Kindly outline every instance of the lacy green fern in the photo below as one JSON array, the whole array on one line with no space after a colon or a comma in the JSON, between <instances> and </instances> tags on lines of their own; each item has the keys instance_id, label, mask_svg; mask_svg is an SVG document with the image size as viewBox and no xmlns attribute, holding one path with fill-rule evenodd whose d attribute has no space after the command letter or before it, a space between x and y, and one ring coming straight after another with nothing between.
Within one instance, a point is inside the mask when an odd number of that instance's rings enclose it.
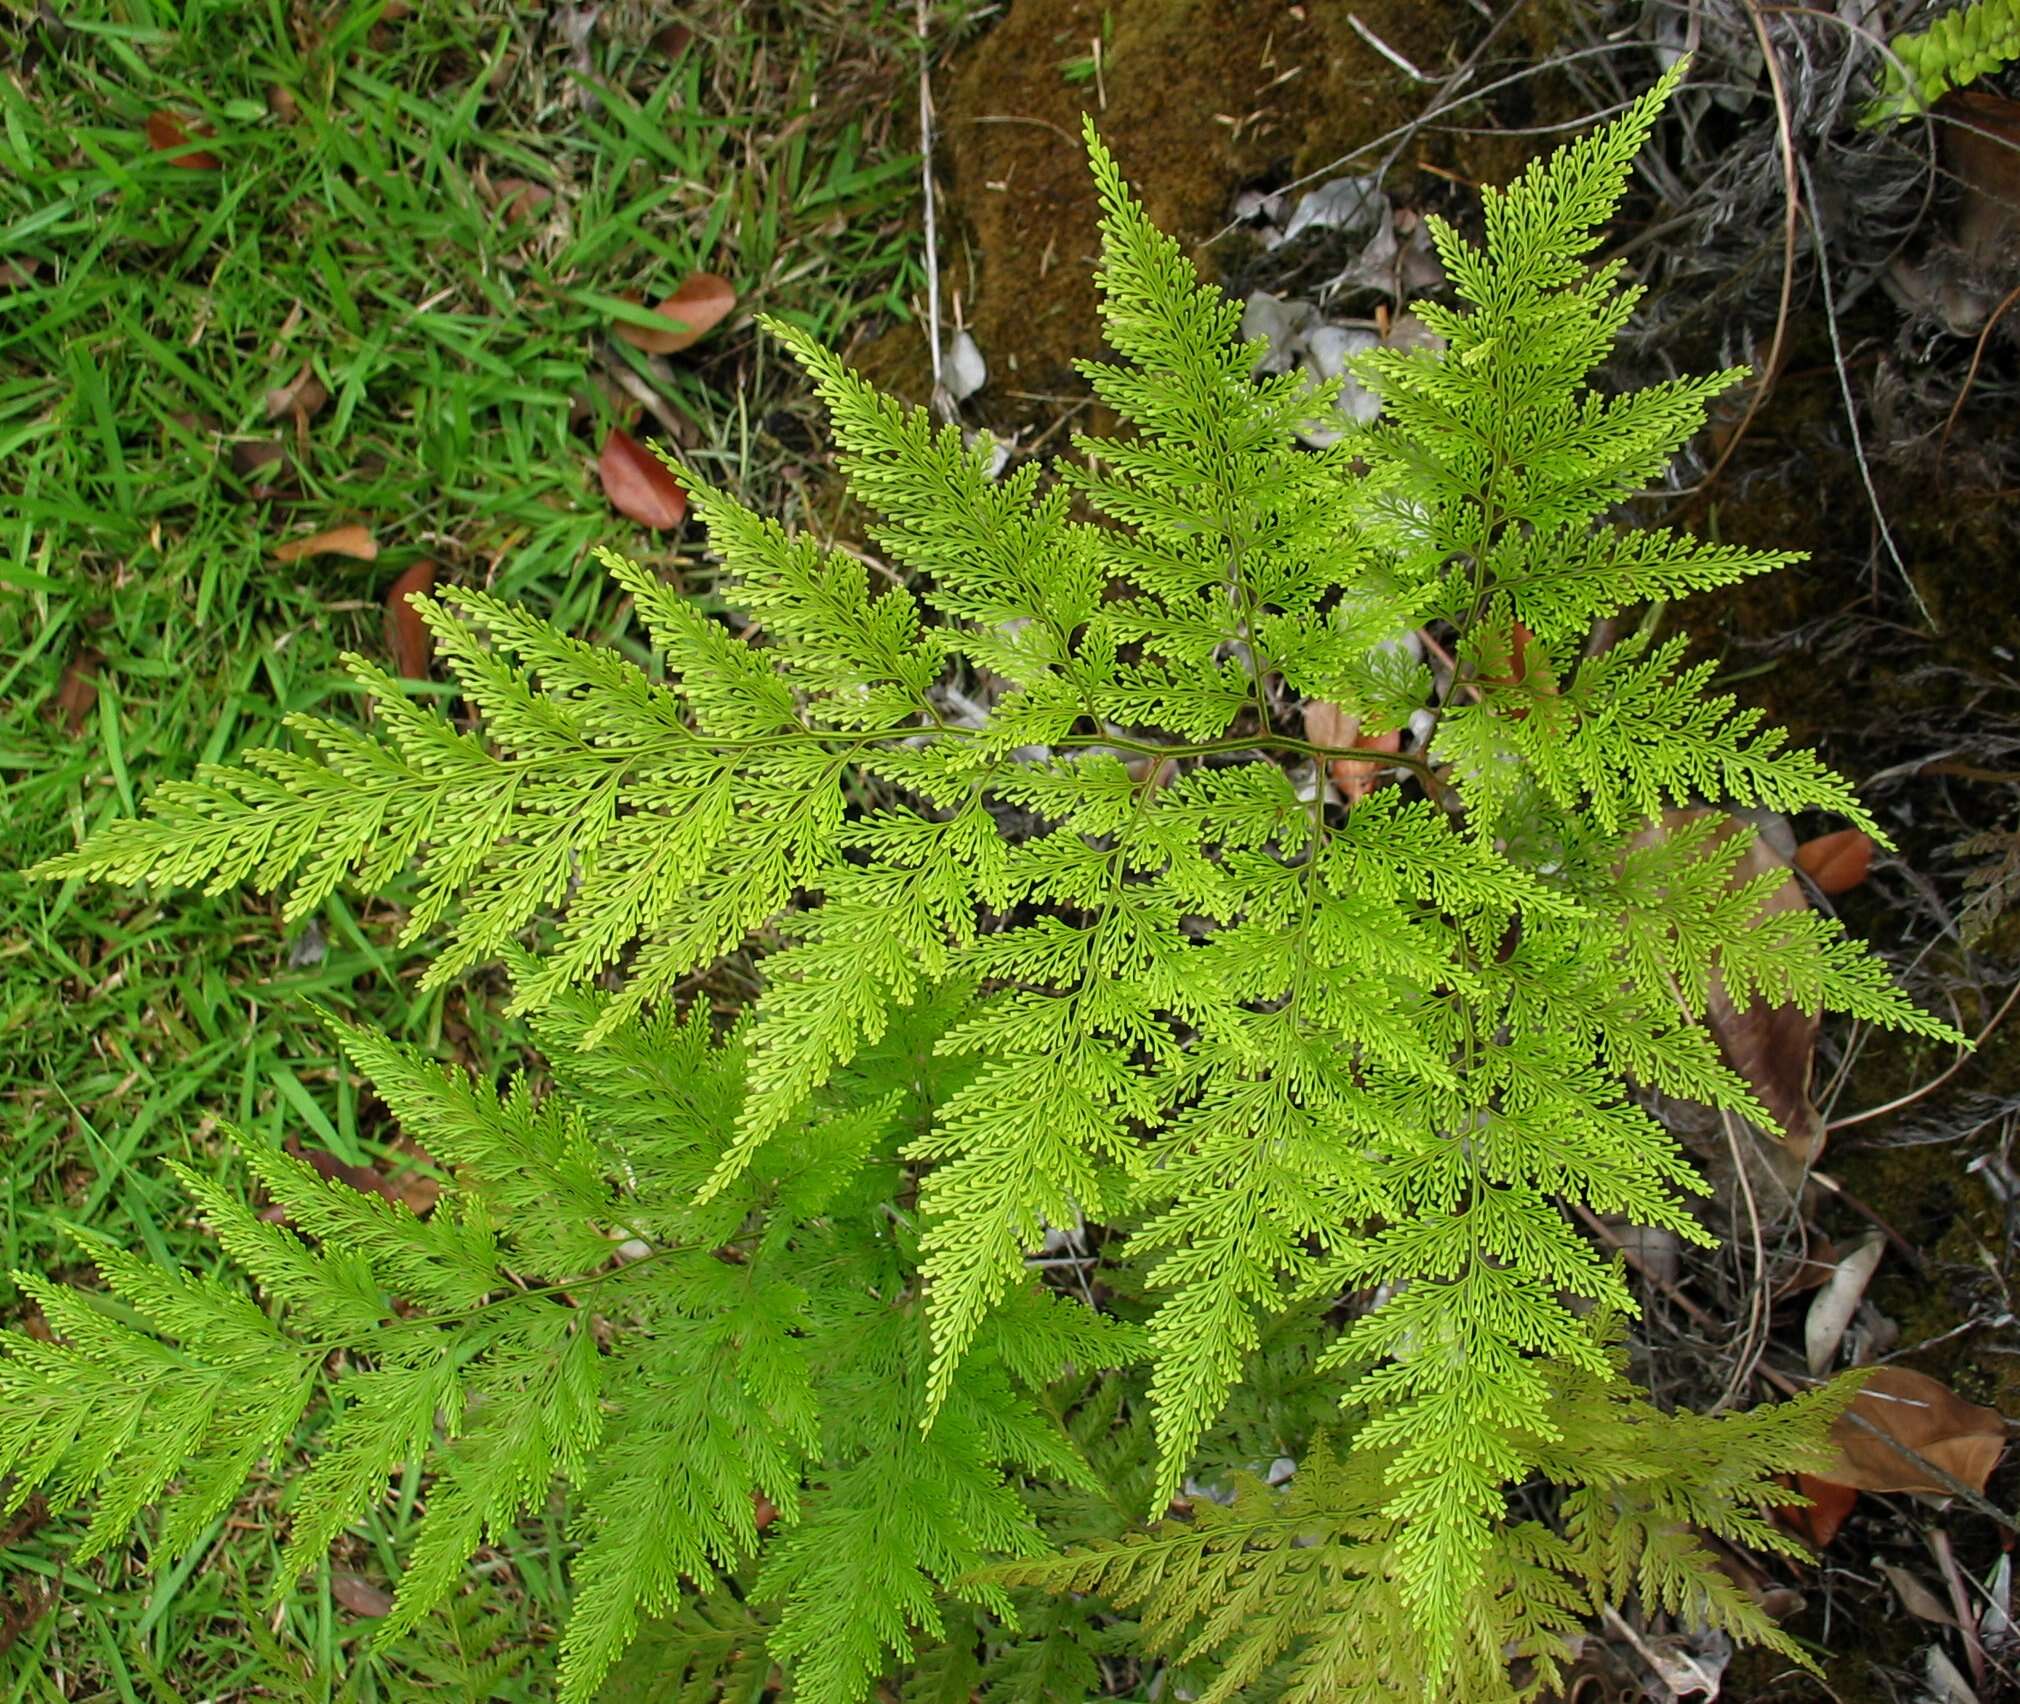
<instances>
[{"instance_id":1,"label":"lacy green fern","mask_svg":"<svg viewBox=\"0 0 2020 1704\"><path fill-rule=\"evenodd\" d=\"M1128 430L994 480L985 451L889 400L789 325L771 324L819 389L892 584L683 471L739 618L719 621L635 564L607 558L665 667L660 676L470 588L417 602L481 730L452 729L359 659L373 726L296 717L301 748L205 769L43 869L44 875L291 888L290 917L419 864L406 936L445 935L432 984L502 957L555 1081L499 1094L368 1033L339 1028L345 1051L458 1185L423 1222L240 1138L245 1173L287 1216L274 1225L217 1176L183 1179L226 1251L268 1301L94 1246L107 1297L27 1279L61 1341L11 1340L0 1364L0 1467L64 1505L97 1494L84 1551L103 1552L159 1502L163 1550L190 1544L261 1459L303 1449L280 1588L381 1494L395 1465L426 1463L435 1487L390 1620L397 1633L454 1590L465 1558L565 1485L578 1541L558 1692L588 1700L645 1619L672 1610L683 1675L751 1690L753 1637L813 1704L853 1704L894 1671L907 1698L1084 1696L1129 1624L1046 1605L1033 1586L1109 1589L1183 1665L1222 1661L1212 1697L1504 1697L1544 1675L1576 1618L1627 1593L1773 1641L1689 1534L1777 1542L1750 1508L1816 1438L1833 1396L1718 1423L1658 1415L1634 1394L1597 1319L1633 1306L1618 1271L1571 1228L1569 1203L1707 1240L1686 1199L1702 1186L1629 1081L1770 1123L1699 1023L1712 985L1947 1037L1822 917L1761 910L1771 880L1730 883L1752 831L1723 817L1651 840L1647 819L1685 801L1834 812L1880 835L1843 782L1721 695L1675 642L1577 654L1596 618L1790 560L1602 521L1663 468L1737 370L1609 398L1587 387L1638 295L1588 257L1678 71L1612 124L1486 196L1485 248L1431 226L1462 307L1418 306L1447 348L1367 357L1383 418L1314 454L1295 443L1337 389L1251 376L1261 349L1144 215L1090 129L1111 361L1082 369ZM1288 1491L1247 1484L1231 1511L1124 1537L1206 1468L1301 1455ZM726 956L761 947L762 992L725 1037L681 993ZM1374 734L1435 721L1409 751L1328 742L1320 701ZM1389 765L1402 781L1350 804L1325 784L1336 762ZM1399 641L1433 629L1455 661L1437 680ZM1563 1488L1551 1520L1510 1512L1521 1484Z\"/></svg>"},{"instance_id":2,"label":"lacy green fern","mask_svg":"<svg viewBox=\"0 0 2020 1704\"><path fill-rule=\"evenodd\" d=\"M1880 92L1861 114L1860 123L1869 127L1922 115L1950 89L1962 88L2020 58L2020 0L1977 0L1936 17L1926 30L1889 39Z\"/></svg>"}]
</instances>

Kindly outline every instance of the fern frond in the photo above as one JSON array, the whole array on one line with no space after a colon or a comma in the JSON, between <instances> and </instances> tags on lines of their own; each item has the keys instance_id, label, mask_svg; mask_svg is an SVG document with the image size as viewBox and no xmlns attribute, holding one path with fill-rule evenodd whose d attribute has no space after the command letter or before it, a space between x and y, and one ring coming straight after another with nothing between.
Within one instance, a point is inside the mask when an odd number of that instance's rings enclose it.
<instances>
[{"instance_id":1,"label":"fern frond","mask_svg":"<svg viewBox=\"0 0 2020 1704\"><path fill-rule=\"evenodd\" d=\"M1964 87L1994 73L2020 56L2020 6L2013 0L1975 0L1940 14L1925 30L1889 39L1879 93L1859 117L1862 127L1906 120L1924 113L1949 90Z\"/></svg>"},{"instance_id":2,"label":"fern frond","mask_svg":"<svg viewBox=\"0 0 2020 1704\"><path fill-rule=\"evenodd\" d=\"M1632 1308L1621 1274L1574 1227L1578 1207L1705 1240L1689 1199L1704 1187L1630 1082L1768 1120L1698 1021L1714 987L1951 1039L1826 919L1775 904L1724 809L1829 810L1882 838L1849 786L1652 632L1583 656L1593 623L1632 604L1729 583L1789 558L1615 526L1608 512L1660 472L1737 369L1608 395L1592 382L1637 304L1623 262L1590 262L1681 64L1619 119L1486 196L1484 246L1430 223L1459 305L1417 305L1445 347L1376 351L1356 366L1382 414L1315 454L1298 443L1340 388L1254 374L1262 349L1149 218L1090 129L1111 359L1081 369L1120 423L1047 478L886 397L803 332L768 320L823 399L881 563L798 538L686 469L725 608L606 553L654 655L645 667L473 589L418 605L468 715L454 726L353 658L372 723L294 718L297 746L174 782L42 874L291 889L299 918L348 878L412 901L404 938L443 937L425 986L502 959L552 1081L496 1085L341 1024L341 1046L454 1181L425 1220L246 1139L240 1166L278 1213L198 1167L179 1174L226 1255L265 1299L94 1248L107 1297L28 1282L59 1341L7 1340L0 1358L0 1471L66 1505L97 1496L86 1553L103 1553L160 1501L171 1542L192 1543L264 1455L287 1453L327 1383L292 1499L281 1590L405 1470L429 1475L428 1507L388 1624L399 1635L453 1593L466 1557L565 1488L575 1550L557 1696L584 1704L652 1617L677 1631L681 1688L763 1690L775 1658L807 1704L859 1704L896 1663L913 1692L1086 1690L1107 1630L1077 1606L1045 1606L1020 1636L1012 1590L1104 1591L1208 1698L1502 1700L1554 1686L1575 1620L1628 1592L1759 1640L1778 1635L1717 1577L1692 1530L1772 1546L1755 1506L1817 1439L1823 1399L1730 1423L1654 1415L1596 1322ZM1512 1508L1512 1486L1565 1495L1563 1533ZM1234 1474L1231 1509L1196 1495L1195 1470ZM1311 1439L1343 1407L1343 1455Z\"/></svg>"}]
</instances>

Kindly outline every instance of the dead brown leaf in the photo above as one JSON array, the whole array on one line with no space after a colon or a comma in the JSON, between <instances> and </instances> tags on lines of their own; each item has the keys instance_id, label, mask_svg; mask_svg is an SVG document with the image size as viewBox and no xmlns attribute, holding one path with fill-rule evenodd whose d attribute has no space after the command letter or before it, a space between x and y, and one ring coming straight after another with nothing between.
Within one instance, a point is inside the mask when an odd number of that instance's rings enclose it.
<instances>
[{"instance_id":1,"label":"dead brown leaf","mask_svg":"<svg viewBox=\"0 0 2020 1704\"><path fill-rule=\"evenodd\" d=\"M404 1171L392 1177L377 1166L351 1164L320 1148L311 1148L290 1137L284 1145L287 1151L308 1164L325 1182L340 1183L361 1194L374 1195L396 1205L404 1205L418 1217L432 1208L439 1196L440 1183L422 1171ZM286 1222L285 1208L274 1213L274 1222Z\"/></svg>"},{"instance_id":2,"label":"dead brown leaf","mask_svg":"<svg viewBox=\"0 0 2020 1704\"><path fill-rule=\"evenodd\" d=\"M394 1601L393 1595L356 1574L345 1572L332 1572L330 1586L332 1599L353 1615L368 1618L382 1618L391 1612Z\"/></svg>"},{"instance_id":3,"label":"dead brown leaf","mask_svg":"<svg viewBox=\"0 0 2020 1704\"><path fill-rule=\"evenodd\" d=\"M1982 1492L2006 1445L2006 1424L1999 1411L1967 1402L1937 1380L1905 1368L1890 1366L1873 1370L1848 1410L1834 1423L1830 1437L1838 1458L1822 1477L1862 1491L1949 1493L1952 1488L1894 1446L1902 1445L1974 1491Z\"/></svg>"},{"instance_id":4,"label":"dead brown leaf","mask_svg":"<svg viewBox=\"0 0 2020 1704\"><path fill-rule=\"evenodd\" d=\"M0 1596L0 1656L4 1656L16 1643L22 1635L56 1605L62 1569L59 1561L57 1579L52 1581L24 1580L19 1589Z\"/></svg>"},{"instance_id":5,"label":"dead brown leaf","mask_svg":"<svg viewBox=\"0 0 2020 1704\"><path fill-rule=\"evenodd\" d=\"M81 732L96 706L98 695L96 678L104 659L95 650L85 649L76 654L64 670L55 699L55 704L67 731L74 735Z\"/></svg>"},{"instance_id":6,"label":"dead brown leaf","mask_svg":"<svg viewBox=\"0 0 2020 1704\"><path fill-rule=\"evenodd\" d=\"M266 103L270 114L281 123L293 123L299 117L299 106L295 96L286 86L277 83L269 85L266 91Z\"/></svg>"},{"instance_id":7,"label":"dead brown leaf","mask_svg":"<svg viewBox=\"0 0 2020 1704\"><path fill-rule=\"evenodd\" d=\"M1384 752L1400 751L1400 730L1377 735L1363 735L1360 716L1343 712L1338 706L1324 701L1307 701L1302 712L1306 736L1313 744L1329 747L1355 747ZM1342 799L1349 807L1361 801L1379 785L1384 766L1372 759L1341 758L1330 761L1327 772Z\"/></svg>"},{"instance_id":8,"label":"dead brown leaf","mask_svg":"<svg viewBox=\"0 0 2020 1704\"><path fill-rule=\"evenodd\" d=\"M520 177L507 177L495 181L492 186L497 212L507 226L525 222L554 199L554 191L545 185Z\"/></svg>"},{"instance_id":9,"label":"dead brown leaf","mask_svg":"<svg viewBox=\"0 0 2020 1704\"><path fill-rule=\"evenodd\" d=\"M1810 1097L1809 1090L1819 1019L1815 1014L1755 998L1746 1009L1736 1009L1719 977L1712 977L1705 1021L1728 1065L1744 1078L1784 1133L1783 1150L1799 1166L1819 1159L1824 1144L1824 1124ZM1766 836L1757 833L1728 880L1734 889L1769 871L1788 869L1788 862L1769 845ZM1807 904L1799 884L1789 879L1772 892L1761 908L1763 917L1803 908ZM1663 812L1662 831L1671 831L1710 813L1700 809L1674 809ZM1734 830L1730 826L1719 833L1721 841Z\"/></svg>"},{"instance_id":10,"label":"dead brown leaf","mask_svg":"<svg viewBox=\"0 0 2020 1704\"><path fill-rule=\"evenodd\" d=\"M1929 1586L1909 1570L1880 1560L1876 1564L1877 1570L1885 1576L1893 1586L1903 1609L1918 1619L1935 1624L1953 1627L1957 1626L1956 1618Z\"/></svg>"},{"instance_id":11,"label":"dead brown leaf","mask_svg":"<svg viewBox=\"0 0 2020 1704\"><path fill-rule=\"evenodd\" d=\"M1856 1504L1858 1492L1850 1486L1798 1472L1794 1477L1794 1488L1810 1501L1805 1505L1779 1505L1775 1511L1784 1524L1814 1550L1821 1551L1829 1546Z\"/></svg>"},{"instance_id":12,"label":"dead brown leaf","mask_svg":"<svg viewBox=\"0 0 2020 1704\"><path fill-rule=\"evenodd\" d=\"M689 348L731 312L737 303L733 286L723 277L705 272L690 275L675 292L657 304L652 311L673 323L664 331L621 321L612 326L614 335L637 348L656 354L670 354ZM628 292L623 299L637 304L643 299Z\"/></svg>"},{"instance_id":13,"label":"dead brown leaf","mask_svg":"<svg viewBox=\"0 0 2020 1704\"><path fill-rule=\"evenodd\" d=\"M1795 863L1825 896L1834 896L1849 891L1864 881L1869 873L1873 849L1872 840L1860 829L1846 829L1804 841L1796 848Z\"/></svg>"},{"instance_id":14,"label":"dead brown leaf","mask_svg":"<svg viewBox=\"0 0 2020 1704\"><path fill-rule=\"evenodd\" d=\"M612 428L604 443L599 459L599 473L606 496L620 513L646 527L663 531L679 526L687 510L687 495L671 471L652 453L620 429Z\"/></svg>"},{"instance_id":15,"label":"dead brown leaf","mask_svg":"<svg viewBox=\"0 0 2020 1704\"><path fill-rule=\"evenodd\" d=\"M418 1217L426 1216L436 1204L440 1196L442 1185L434 1176L418 1168L408 1168L395 1173L390 1180L397 1199ZM403 1150L409 1150L418 1158L424 1161L428 1158L422 1151L407 1143L402 1143Z\"/></svg>"},{"instance_id":16,"label":"dead brown leaf","mask_svg":"<svg viewBox=\"0 0 2020 1704\"><path fill-rule=\"evenodd\" d=\"M266 418L271 421L293 416L299 420L312 419L329 401L329 393L308 363L304 362L293 380L284 385L268 389L265 395Z\"/></svg>"},{"instance_id":17,"label":"dead brown leaf","mask_svg":"<svg viewBox=\"0 0 2020 1704\"><path fill-rule=\"evenodd\" d=\"M271 440L241 440L233 444L230 458L233 469L240 477L248 479L265 469L285 463L287 451L283 443Z\"/></svg>"},{"instance_id":18,"label":"dead brown leaf","mask_svg":"<svg viewBox=\"0 0 2020 1704\"><path fill-rule=\"evenodd\" d=\"M1943 162L1962 187L1955 214L1957 243L1972 264L1988 273L1997 288L2010 282L2016 239L2020 239L2020 103L1989 89L1949 91L1941 100L1937 111L1949 121L1938 126Z\"/></svg>"},{"instance_id":19,"label":"dead brown leaf","mask_svg":"<svg viewBox=\"0 0 2020 1704\"><path fill-rule=\"evenodd\" d=\"M378 554L378 546L371 532L361 524L350 524L277 546L273 552L274 561L288 563L311 556L326 554L343 556L364 561L374 560Z\"/></svg>"},{"instance_id":20,"label":"dead brown leaf","mask_svg":"<svg viewBox=\"0 0 2020 1704\"><path fill-rule=\"evenodd\" d=\"M32 282L42 263L38 257L22 256L9 261L0 261L0 287L15 288L26 286Z\"/></svg>"},{"instance_id":21,"label":"dead brown leaf","mask_svg":"<svg viewBox=\"0 0 2020 1704\"><path fill-rule=\"evenodd\" d=\"M432 653L432 632L410 602L410 594L430 592L435 582L436 564L428 559L411 565L394 581L386 596L386 643L400 676L416 680L428 678Z\"/></svg>"},{"instance_id":22,"label":"dead brown leaf","mask_svg":"<svg viewBox=\"0 0 2020 1704\"><path fill-rule=\"evenodd\" d=\"M29 1494L19 1507L0 1524L0 1548L10 1547L33 1535L47 1522L49 1514L48 1506L42 1493L38 1491ZM10 1477L0 1481L0 1506L10 1499L17 1482Z\"/></svg>"},{"instance_id":23,"label":"dead brown leaf","mask_svg":"<svg viewBox=\"0 0 2020 1704\"><path fill-rule=\"evenodd\" d=\"M192 170L217 170L220 164L218 157L209 151L189 146L192 136L207 137L212 134L211 127L199 121L188 121L165 109L158 109L147 116L146 132L151 149L169 154L169 165Z\"/></svg>"}]
</instances>

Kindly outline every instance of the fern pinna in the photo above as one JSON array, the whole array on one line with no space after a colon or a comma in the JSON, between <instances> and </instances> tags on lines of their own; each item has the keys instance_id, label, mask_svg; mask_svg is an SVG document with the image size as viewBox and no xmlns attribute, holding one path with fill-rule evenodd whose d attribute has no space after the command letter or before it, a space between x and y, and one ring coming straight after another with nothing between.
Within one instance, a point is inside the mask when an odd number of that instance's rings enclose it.
<instances>
[{"instance_id":1,"label":"fern pinna","mask_svg":"<svg viewBox=\"0 0 2020 1704\"><path fill-rule=\"evenodd\" d=\"M1616 1267L1570 1228L1567 1203L1708 1240L1686 1203L1699 1181L1628 1082L1771 1122L1699 1024L1711 984L1945 1036L1823 917L1761 908L1774 877L1730 883L1752 830L1721 817L1654 839L1647 819L1686 799L1836 813L1880 835L1845 785L1660 645L1578 652L1595 619L1790 559L1601 521L1660 471L1738 370L1605 397L1587 387L1638 294L1588 257L1679 70L1606 128L1486 195L1484 249L1432 225L1461 307L1417 307L1445 347L1365 357L1382 418L1313 454L1295 442L1338 388L1253 375L1261 349L1136 204L1090 128L1111 361L1082 369L1127 433L1076 440L1078 459L992 478L988 450L883 396L792 326L771 324L818 386L892 583L683 472L742 621L721 622L636 565L608 557L665 665L660 677L471 588L419 605L482 733L423 714L383 670L355 660L373 725L297 717L301 749L204 769L43 869L50 876L277 887L302 919L347 876L369 890L419 862L407 937L445 936L429 983L505 958L554 1080L501 1093L352 1029L343 1049L459 1185L425 1221L245 1140L244 1167L287 1215L275 1225L214 1177L184 1179L225 1250L268 1300L93 1246L110 1299L27 1279L59 1341L10 1340L0 1368L0 1466L64 1504L98 1492L80 1554L103 1552L157 1501L163 1552L195 1542L261 1459L304 1448L281 1583L312 1566L402 1464L427 1463L434 1490L391 1617L397 1631L453 1590L465 1559L566 1482L578 1540L559 1694L587 1700L649 1613L694 1697L760 1694L752 1627L807 1701L858 1701L896 1662L907 1695L1046 1697L1109 1672L1124 1611L1214 1698L1504 1698L1546 1685L1580 1617L1626 1595L1786 1646L1692 1534L1781 1543L1757 1512L1776 1471L1808 1458L1838 1395L1720 1420L1659 1414L1633 1392L1609 1324L1634 1306ZM1330 1419L1269 1399L1303 1461L1291 1479L1129 1531L1266 1432L1245 1408L1284 1344ZM757 943L763 991L726 1035L683 987ZM1326 774L1365 761L1402 777L1349 805ZM1454 666L1435 679L1404 638L1439 634ZM1108 1594L1048 1622L1042 1590ZM1357 745L1299 707L1323 702L1355 719ZM1063 1270L1033 1254L1092 1225Z\"/></svg>"}]
</instances>

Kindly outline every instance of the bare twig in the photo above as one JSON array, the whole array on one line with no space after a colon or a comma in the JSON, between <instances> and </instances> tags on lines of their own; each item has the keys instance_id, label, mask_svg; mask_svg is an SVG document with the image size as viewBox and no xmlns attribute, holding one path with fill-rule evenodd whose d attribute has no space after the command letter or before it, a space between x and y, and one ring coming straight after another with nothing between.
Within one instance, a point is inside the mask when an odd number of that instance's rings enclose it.
<instances>
[{"instance_id":1,"label":"bare twig","mask_svg":"<svg viewBox=\"0 0 2020 1704\"><path fill-rule=\"evenodd\" d=\"M1954 1077L1971 1059L1975 1051L1991 1035L2020 997L2020 983L2016 983L1992 1017L1952 1064L1935 1078L1908 1093L1878 1106L1830 1122L1824 1127L1827 1135L1897 1112L1930 1094Z\"/></svg>"},{"instance_id":2,"label":"bare twig","mask_svg":"<svg viewBox=\"0 0 2020 1704\"><path fill-rule=\"evenodd\" d=\"M936 200L933 172L934 107L931 93L928 0L916 0L916 23L920 56L918 94L924 213L924 239L933 407L944 421L954 418L953 398L944 385L937 255Z\"/></svg>"},{"instance_id":3,"label":"bare twig","mask_svg":"<svg viewBox=\"0 0 2020 1704\"><path fill-rule=\"evenodd\" d=\"M1349 11L1346 15L1349 27L1378 54L1419 83L1441 83L1446 80L1428 76L1378 36L1353 13Z\"/></svg>"},{"instance_id":4,"label":"bare twig","mask_svg":"<svg viewBox=\"0 0 2020 1704\"><path fill-rule=\"evenodd\" d=\"M1898 549L1877 492L1858 423L1856 404L1852 396L1843 350L1839 338L1839 325L1826 249L1827 238L1823 227L1807 162L1799 162L1815 237L1814 248L1818 279L1824 300L1825 318L1833 353L1833 362L1845 410L1846 423L1854 454L1880 536L1918 610L1932 633L1939 630Z\"/></svg>"},{"instance_id":5,"label":"bare twig","mask_svg":"<svg viewBox=\"0 0 2020 1704\"><path fill-rule=\"evenodd\" d=\"M2016 285L1999 303L1989 316L1977 340L1969 367L1958 395L1947 417L1938 448L1939 458L1945 451L1962 409L1974 386L1990 338L1999 321L2020 297L2020 285Z\"/></svg>"},{"instance_id":6,"label":"bare twig","mask_svg":"<svg viewBox=\"0 0 2020 1704\"><path fill-rule=\"evenodd\" d=\"M1753 0L1745 0L1746 9L1766 66L1774 96L1777 130L1785 184L1785 207L1783 237L1783 264L1776 321L1764 370L1754 385L1744 414L1728 435L1717 460L1699 483L1700 490L1710 486L1729 461L1771 391L1780 373L1791 308L1801 201L1797 188L1797 172L1789 104L1781 63L1762 17ZM1690 19L1693 34L1698 26L1695 8Z\"/></svg>"}]
</instances>

